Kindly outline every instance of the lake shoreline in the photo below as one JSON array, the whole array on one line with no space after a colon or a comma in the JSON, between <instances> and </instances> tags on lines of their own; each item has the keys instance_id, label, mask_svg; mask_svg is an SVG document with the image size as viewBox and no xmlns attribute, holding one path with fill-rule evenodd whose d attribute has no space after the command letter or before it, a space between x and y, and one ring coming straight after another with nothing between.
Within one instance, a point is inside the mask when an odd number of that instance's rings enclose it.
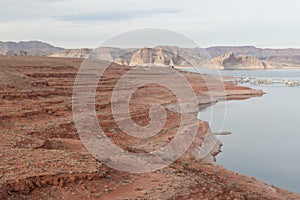
<instances>
[{"instance_id":1,"label":"lake shoreline","mask_svg":"<svg viewBox=\"0 0 300 200\"><path fill-rule=\"evenodd\" d=\"M298 174L289 173L285 173L289 165L298 166L298 162L290 161L284 158L281 162L274 158L271 162L278 166L274 169L267 162L260 163L263 155L272 159L275 155L279 154L288 158L298 156L294 152L296 149L288 146L281 145L286 151L270 151L264 149L272 149L277 147L281 143L276 143L282 134L280 122L284 121L284 116L289 116L293 119L292 127L287 131L285 141L292 146L296 144L290 142L295 135L293 130L298 130L295 123L297 116L294 103L290 99L298 99L298 87L283 87L277 84L273 85L253 85L247 84L243 84L256 89L263 89L266 94L261 98L255 98L244 101L246 102L235 101L226 103L230 108L227 113L227 121L223 130L233 132L233 136L223 137L225 144L224 153L220 155L221 161L218 162L231 170L258 177L262 180L266 181L270 184L276 185L283 188L289 189L290 191L299 192L296 181ZM220 102L207 109L201 116L203 120L209 120L211 110L217 111L223 108L225 103ZM281 74L277 73L268 75L273 76L279 79L298 80L299 69L295 74L291 71L292 77L285 73ZM263 140L267 140L266 145L259 145L258 141L251 140L251 137L260 138L265 135ZM249 167L245 166L247 162L243 155L251 156ZM255 70L251 77L258 78L254 75L264 76L264 73L259 73ZM260 164L261 168L251 165L251 161ZM242 71L234 72L233 70L232 75L239 77L238 75ZM241 142L246 144L244 149L240 149ZM267 172L268 167L273 171L273 175ZM244 160L243 164L239 164L237 160ZM213 130L219 128L216 126L211 126ZM260 154L258 150L269 153ZM276 115L279 108L281 115ZM262 123L265 119L269 119L266 123ZM250 73L244 75L246 78ZM270 117L265 113L270 113ZM274 139L275 144L271 143ZM273 140L267 139L269 137ZM233 158L237 159L235 162ZM258 158L254 155L257 154ZM239 113L245 113L240 115ZM285 107L286 109L280 108ZM287 104L292 106L287 106Z\"/></svg>"}]
</instances>

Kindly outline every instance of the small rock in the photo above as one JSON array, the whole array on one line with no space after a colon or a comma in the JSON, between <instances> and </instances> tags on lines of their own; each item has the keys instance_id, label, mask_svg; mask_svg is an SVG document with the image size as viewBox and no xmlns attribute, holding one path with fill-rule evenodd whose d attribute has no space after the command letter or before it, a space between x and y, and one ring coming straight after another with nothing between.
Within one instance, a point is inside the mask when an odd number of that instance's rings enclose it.
<instances>
[{"instance_id":1,"label":"small rock","mask_svg":"<svg viewBox=\"0 0 300 200\"><path fill-rule=\"evenodd\" d=\"M105 178L109 179L113 179L112 178L110 175L106 175Z\"/></svg>"},{"instance_id":2,"label":"small rock","mask_svg":"<svg viewBox=\"0 0 300 200\"><path fill-rule=\"evenodd\" d=\"M127 185L131 183L131 181L129 180L124 180L121 182L125 185Z\"/></svg>"},{"instance_id":3,"label":"small rock","mask_svg":"<svg viewBox=\"0 0 300 200\"><path fill-rule=\"evenodd\" d=\"M106 188L105 187L104 192L108 193L109 191L110 190Z\"/></svg>"},{"instance_id":4,"label":"small rock","mask_svg":"<svg viewBox=\"0 0 300 200\"><path fill-rule=\"evenodd\" d=\"M134 189L136 190L134 191L139 191L144 189L138 187Z\"/></svg>"}]
</instances>

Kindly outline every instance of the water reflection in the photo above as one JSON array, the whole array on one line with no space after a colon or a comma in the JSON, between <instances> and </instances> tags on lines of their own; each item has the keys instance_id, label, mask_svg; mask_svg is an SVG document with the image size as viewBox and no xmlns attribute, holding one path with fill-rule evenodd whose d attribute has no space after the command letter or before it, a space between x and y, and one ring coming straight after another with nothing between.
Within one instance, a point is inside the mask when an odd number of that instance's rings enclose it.
<instances>
[{"instance_id":1,"label":"water reflection","mask_svg":"<svg viewBox=\"0 0 300 200\"><path fill-rule=\"evenodd\" d=\"M223 108L226 103L226 117L223 131L229 131L234 134L227 136L221 136L221 141L223 142L222 153L218 155L217 162L227 168L250 176L254 176L266 182L295 192L300 193L300 144L300 107L299 103L300 97L300 87L294 87L263 86L260 85L256 86L250 86L258 89L262 89L266 92L266 96L240 101L234 101L220 102L213 106L208 108L203 112L199 113L199 118L210 121L213 109L214 118L218 116L218 111ZM269 70L267 75L265 71L242 71L247 74L254 73L263 77L292 78L299 79L300 75L300 70L295 70L287 71L283 70L281 75L277 69L274 73ZM212 132L219 124L211 124ZM224 73L239 74L234 71L227 72L223 72Z\"/></svg>"}]
</instances>

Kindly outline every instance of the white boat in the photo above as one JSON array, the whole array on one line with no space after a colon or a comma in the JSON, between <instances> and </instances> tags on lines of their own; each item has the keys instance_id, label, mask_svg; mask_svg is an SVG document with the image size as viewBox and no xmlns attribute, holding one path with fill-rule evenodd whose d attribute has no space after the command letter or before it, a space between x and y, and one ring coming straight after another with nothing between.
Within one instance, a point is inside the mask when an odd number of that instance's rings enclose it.
<instances>
[{"instance_id":1,"label":"white boat","mask_svg":"<svg viewBox=\"0 0 300 200\"><path fill-rule=\"evenodd\" d=\"M299 82L295 80L284 80L284 84L289 87L295 87L299 86Z\"/></svg>"}]
</instances>

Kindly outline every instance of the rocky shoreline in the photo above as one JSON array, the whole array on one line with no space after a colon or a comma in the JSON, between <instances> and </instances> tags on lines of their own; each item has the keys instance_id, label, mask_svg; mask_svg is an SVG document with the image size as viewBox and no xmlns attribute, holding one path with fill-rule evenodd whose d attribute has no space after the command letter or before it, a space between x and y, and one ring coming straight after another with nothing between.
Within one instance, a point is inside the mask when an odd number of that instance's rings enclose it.
<instances>
[{"instance_id":1,"label":"rocky shoreline","mask_svg":"<svg viewBox=\"0 0 300 200\"><path fill-rule=\"evenodd\" d=\"M1 106L0 119L0 199L19 199L23 198L38 199L81 199L85 198L94 199L300 199L299 195L267 184L253 178L229 171L213 162L214 158L220 150L221 143L217 142L208 156L201 159L194 155L195 149L203 144L206 138L212 139L208 123L199 120L197 134L192 144L185 154L170 165L162 169L142 174L133 174L114 170L97 161L85 148L79 139L73 120L71 100L73 85L78 69L83 60L77 59L34 57L0 57L0 76L1 80L0 87ZM112 64L104 74L98 86L96 98L96 110L98 119L105 133L114 143L127 151L135 153L142 152L150 152L165 145L174 137L179 125L181 113L177 112L176 97L166 89L151 85L142 88L135 93L130 104L131 117L136 123L144 126L149 123L149 108L153 103L167 106L167 116L166 123L160 134L146 139L132 138L118 128L111 111L111 93L119 78L131 68ZM194 73L180 72L188 80L200 101L199 110L216 101L223 101L225 96L221 95L224 90L226 99L243 99L263 95L263 92L225 82L224 89L211 85L212 91L205 86L205 81L217 81L216 77L208 75L201 76ZM174 80L173 84L180 84Z\"/></svg>"}]
</instances>

